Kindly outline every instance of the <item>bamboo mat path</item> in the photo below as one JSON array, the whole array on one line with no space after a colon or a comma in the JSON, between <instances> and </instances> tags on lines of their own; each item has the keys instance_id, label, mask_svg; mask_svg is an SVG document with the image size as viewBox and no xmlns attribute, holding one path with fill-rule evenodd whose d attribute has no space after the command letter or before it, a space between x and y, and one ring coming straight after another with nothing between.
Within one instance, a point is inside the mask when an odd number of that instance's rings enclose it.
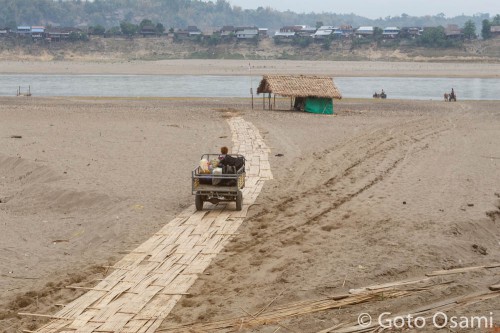
<instances>
[{"instance_id":1,"label":"bamboo mat path","mask_svg":"<svg viewBox=\"0 0 500 333\"><path fill-rule=\"evenodd\" d=\"M250 206L254 203L262 188L265 180L273 179L268 158L269 149L264 142L257 128L239 116L227 119L232 132L233 152L246 155L246 185L243 191L243 206L241 211L234 211L234 203L212 205L205 203L206 208L198 213L193 205L181 213L145 242L127 255L113 266L110 274L86 293L67 305L54 315L47 316L54 320L35 331L39 333L59 332L70 333L113 332L134 333L151 333L157 329L182 296L186 294L198 277L223 248L242 223Z\"/></svg>"}]
</instances>

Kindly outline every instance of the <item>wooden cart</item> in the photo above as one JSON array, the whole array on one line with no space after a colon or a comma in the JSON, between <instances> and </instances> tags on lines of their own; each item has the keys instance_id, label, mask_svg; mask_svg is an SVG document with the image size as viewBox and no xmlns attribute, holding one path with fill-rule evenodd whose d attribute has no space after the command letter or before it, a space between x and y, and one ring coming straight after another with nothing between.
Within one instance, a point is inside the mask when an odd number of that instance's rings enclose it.
<instances>
[{"instance_id":1,"label":"wooden cart","mask_svg":"<svg viewBox=\"0 0 500 333\"><path fill-rule=\"evenodd\" d=\"M236 204L236 210L241 211L243 202L242 190L245 185L245 159L243 155L235 154L230 154L231 157L243 159L243 165L233 173L224 173L220 175L202 173L201 167L198 167L192 171L192 194L195 195L195 205L197 210L202 210L204 202L207 201L216 204L220 202L229 202L234 201ZM218 158L219 154L204 154L201 158L210 161Z\"/></svg>"}]
</instances>

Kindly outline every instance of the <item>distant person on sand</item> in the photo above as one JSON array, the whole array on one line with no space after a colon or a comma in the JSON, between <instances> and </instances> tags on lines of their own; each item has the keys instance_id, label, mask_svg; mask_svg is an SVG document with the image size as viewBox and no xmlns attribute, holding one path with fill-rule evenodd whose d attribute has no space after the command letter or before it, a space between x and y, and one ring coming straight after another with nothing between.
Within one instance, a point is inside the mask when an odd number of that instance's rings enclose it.
<instances>
[{"instance_id":1,"label":"distant person on sand","mask_svg":"<svg viewBox=\"0 0 500 333\"><path fill-rule=\"evenodd\" d=\"M456 101L456 97L453 87L449 96L449 101Z\"/></svg>"}]
</instances>

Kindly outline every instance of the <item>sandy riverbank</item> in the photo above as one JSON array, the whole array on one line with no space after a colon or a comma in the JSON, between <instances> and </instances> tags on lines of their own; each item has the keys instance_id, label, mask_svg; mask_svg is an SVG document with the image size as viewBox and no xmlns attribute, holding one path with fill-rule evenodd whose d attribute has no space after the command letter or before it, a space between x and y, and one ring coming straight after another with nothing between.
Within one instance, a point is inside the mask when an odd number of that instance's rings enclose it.
<instances>
[{"instance_id":1,"label":"sandy riverbank","mask_svg":"<svg viewBox=\"0 0 500 333\"><path fill-rule=\"evenodd\" d=\"M275 180L267 182L255 206L233 242L198 281L165 322L163 328L194 322L206 322L240 316L245 311L256 313L274 299L272 307L339 293L366 285L418 277L433 270L500 262L499 198L500 128L500 102L472 101L445 103L440 101L344 100L336 103L337 116L324 116L285 111L250 110L247 99L165 99L17 98L0 98L0 222L0 292L5 296L0 303L0 330L9 332L34 328L43 321L17 317L16 312L54 313L57 308L83 292L63 288L71 284L91 286L106 273L106 268L139 244L194 201L190 193L190 170L204 151L217 151L221 145L232 145L226 118L237 114L257 126L272 152L270 161ZM404 299L389 300L298 317L282 322L300 332L312 332L356 319L361 310L375 313L381 309L398 312L485 289L499 280L497 268L454 277L456 285ZM497 298L464 310L468 313L488 313L496 308ZM271 325L256 330L271 333L278 327Z\"/></svg>"},{"instance_id":2,"label":"sandy riverbank","mask_svg":"<svg viewBox=\"0 0 500 333\"><path fill-rule=\"evenodd\" d=\"M161 60L159 61L94 62L49 61L45 62L29 61L0 61L0 73L5 74L114 74L161 75L249 75L278 74L305 74L328 75L335 77L363 76L388 77L459 77L500 78L500 63L452 63L424 62L342 61L314 61L248 60Z\"/></svg>"}]
</instances>

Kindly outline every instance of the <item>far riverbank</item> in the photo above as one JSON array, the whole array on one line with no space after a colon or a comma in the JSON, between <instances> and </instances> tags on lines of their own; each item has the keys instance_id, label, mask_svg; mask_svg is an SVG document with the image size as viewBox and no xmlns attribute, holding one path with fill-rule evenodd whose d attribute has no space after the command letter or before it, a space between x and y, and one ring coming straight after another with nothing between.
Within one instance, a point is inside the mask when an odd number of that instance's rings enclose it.
<instances>
[{"instance_id":1,"label":"far riverbank","mask_svg":"<svg viewBox=\"0 0 500 333\"><path fill-rule=\"evenodd\" d=\"M228 75L233 76L238 75L293 74L326 75L336 77L403 77L500 78L500 63L449 63L427 62L394 62L372 61L325 61L261 60L190 60L179 59L175 60L141 61L106 62L60 61L0 61L0 74L63 74L136 75Z\"/></svg>"}]
</instances>

